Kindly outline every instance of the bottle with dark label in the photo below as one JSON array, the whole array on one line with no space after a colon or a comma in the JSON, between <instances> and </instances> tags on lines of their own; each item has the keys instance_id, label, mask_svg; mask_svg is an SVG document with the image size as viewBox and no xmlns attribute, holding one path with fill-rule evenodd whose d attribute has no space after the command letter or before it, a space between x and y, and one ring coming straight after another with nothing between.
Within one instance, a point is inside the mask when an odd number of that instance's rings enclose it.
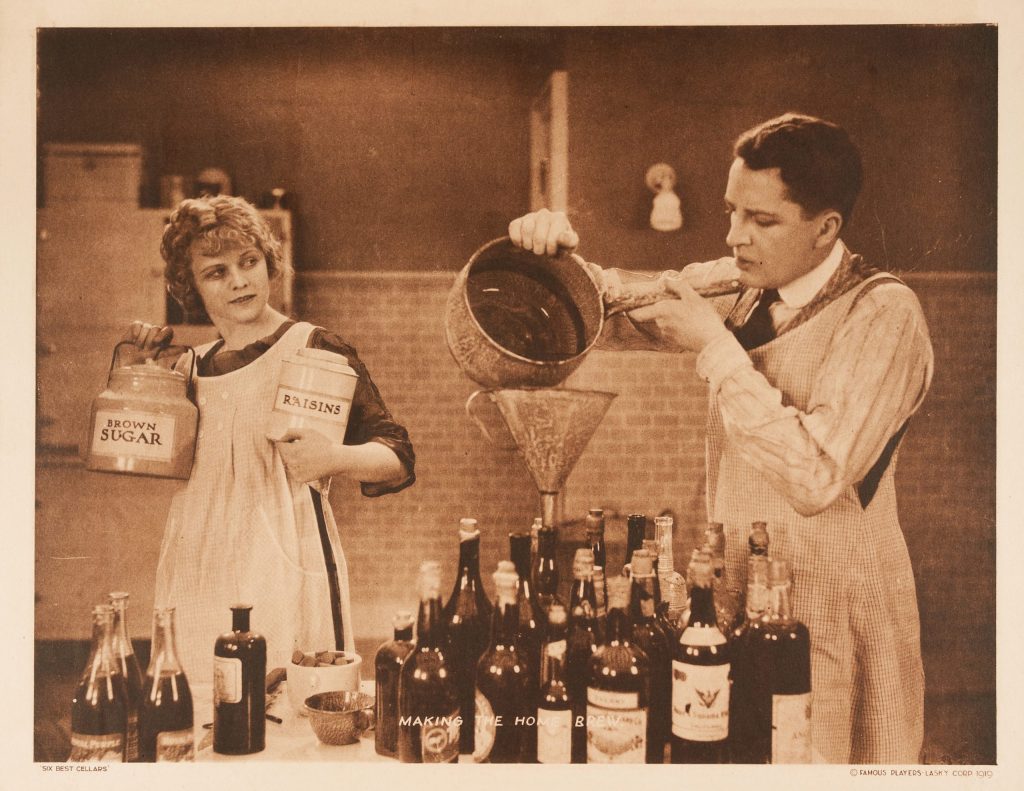
<instances>
[{"instance_id":1,"label":"bottle with dark label","mask_svg":"<svg viewBox=\"0 0 1024 791\"><path fill-rule=\"evenodd\" d=\"M648 758L647 746L649 711L651 691L651 671L648 656L632 641L632 630L628 610L631 582L620 576L609 579L607 639L588 661L586 704L587 763L645 763Z\"/></svg>"},{"instance_id":2,"label":"bottle with dark label","mask_svg":"<svg viewBox=\"0 0 1024 791\"><path fill-rule=\"evenodd\" d=\"M771 737L771 688L763 653L762 635L768 604L768 557L758 554L750 554L748 558L745 619L733 630L730 642L731 661L730 672L729 754L731 763L767 763L770 759Z\"/></svg>"},{"instance_id":3,"label":"bottle with dark label","mask_svg":"<svg viewBox=\"0 0 1024 791\"><path fill-rule=\"evenodd\" d=\"M190 688L176 652L174 608L159 608L154 611L152 651L142 692L142 704L140 712L140 757L143 762L194 761L193 704Z\"/></svg>"},{"instance_id":4,"label":"bottle with dark label","mask_svg":"<svg viewBox=\"0 0 1024 791\"><path fill-rule=\"evenodd\" d=\"M770 594L768 615L764 622L761 638L770 675L771 711L771 764L811 763L811 670L809 633L807 627L792 616L790 601L790 575L786 561L772 560L769 567Z\"/></svg>"},{"instance_id":5,"label":"bottle with dark label","mask_svg":"<svg viewBox=\"0 0 1024 791\"><path fill-rule=\"evenodd\" d=\"M538 601L545 613L553 603L565 603L558 595L559 579L559 574L556 562L557 532L555 528L543 527L538 534L538 547L533 577L534 585L536 589Z\"/></svg>"},{"instance_id":6,"label":"bottle with dark label","mask_svg":"<svg viewBox=\"0 0 1024 791\"><path fill-rule=\"evenodd\" d=\"M715 604L719 628L727 637L738 624L742 611L739 600L739 590L726 572L724 524L713 522L705 529L705 541L711 555Z\"/></svg>"},{"instance_id":7,"label":"bottle with dark label","mask_svg":"<svg viewBox=\"0 0 1024 791\"><path fill-rule=\"evenodd\" d=\"M632 555L634 551L642 548L644 540L646 536L647 520L646 515L639 513L627 515L627 544L624 565L628 566L631 562Z\"/></svg>"},{"instance_id":8,"label":"bottle with dark label","mask_svg":"<svg viewBox=\"0 0 1024 791\"><path fill-rule=\"evenodd\" d=\"M493 578L497 595L492 618L490 641L476 667L476 734L473 758L476 762L505 763L522 763L526 735L535 728L527 721L532 715L534 696L530 689L526 662L520 652L516 637L519 624L517 598L518 576L511 561L500 561Z\"/></svg>"},{"instance_id":9,"label":"bottle with dark label","mask_svg":"<svg viewBox=\"0 0 1024 791\"><path fill-rule=\"evenodd\" d=\"M603 623L607 614L607 598L606 575L607 554L605 540L605 521L603 509L599 508L593 508L588 511L585 523L587 543L590 547L594 555L594 585L598 620Z\"/></svg>"},{"instance_id":10,"label":"bottle with dark label","mask_svg":"<svg viewBox=\"0 0 1024 791\"><path fill-rule=\"evenodd\" d=\"M536 720L537 759L539 763L552 764L567 764L571 762L572 722L573 716L569 693L566 663L567 637L567 614L563 605L554 603L548 612L547 636L543 648Z\"/></svg>"},{"instance_id":11,"label":"bottle with dark label","mask_svg":"<svg viewBox=\"0 0 1024 791\"><path fill-rule=\"evenodd\" d=\"M573 715L572 744L572 763L587 763L586 690L589 661L601 643L600 631L595 612L593 588L593 553L589 548L576 549L573 566L574 581L570 603L566 661L567 667L569 692Z\"/></svg>"},{"instance_id":12,"label":"bottle with dark label","mask_svg":"<svg viewBox=\"0 0 1024 791\"><path fill-rule=\"evenodd\" d=\"M526 661L531 694L537 690L541 663L541 650L544 640L544 629L546 617L537 599L536 592L530 577L530 559L529 548L530 537L528 533L511 533L509 537L511 558L519 580L517 596L518 614L519 619L516 637L520 652ZM536 759L537 736L536 729L530 729L526 735L523 756L524 762L532 762Z\"/></svg>"},{"instance_id":13,"label":"bottle with dark label","mask_svg":"<svg viewBox=\"0 0 1024 791\"><path fill-rule=\"evenodd\" d=\"M455 763L459 759L460 728L472 726L464 724L460 715L459 694L448 657L450 652L440 598L440 563L427 561L420 565L418 588L420 600L414 648L407 657L400 672L399 698L398 757L403 763Z\"/></svg>"},{"instance_id":14,"label":"bottle with dark label","mask_svg":"<svg viewBox=\"0 0 1024 791\"><path fill-rule=\"evenodd\" d=\"M459 525L459 569L452 592L443 610L447 637L451 649L448 655L448 670L453 673L459 694L460 712L464 726L460 731L460 753L472 753L474 749L475 677L476 664L487 645L492 606L486 595L480 576L480 533L475 519L462 518Z\"/></svg>"},{"instance_id":15,"label":"bottle with dark label","mask_svg":"<svg viewBox=\"0 0 1024 791\"><path fill-rule=\"evenodd\" d=\"M130 595L126 592L110 592L107 599L114 609L113 653L125 680L127 695L127 720L125 750L125 762L135 762L139 760L138 727L139 710L141 701L143 680L139 663L134 651L127 625L127 612Z\"/></svg>"},{"instance_id":16,"label":"bottle with dark label","mask_svg":"<svg viewBox=\"0 0 1024 791\"><path fill-rule=\"evenodd\" d=\"M727 761L727 739L729 731L729 680L730 660L726 637L718 628L714 603L712 566L706 555L698 555L689 567L691 596L690 612L687 626L676 645L672 667L672 716L671 763L722 763Z\"/></svg>"},{"instance_id":17,"label":"bottle with dark label","mask_svg":"<svg viewBox=\"0 0 1024 791\"><path fill-rule=\"evenodd\" d=\"M248 604L232 605L232 630L216 638L214 653L214 721L213 748L216 753L235 755L257 753L265 748L265 686L267 655L266 641L261 635L250 630L250 613L253 607Z\"/></svg>"},{"instance_id":18,"label":"bottle with dark label","mask_svg":"<svg viewBox=\"0 0 1024 791\"><path fill-rule=\"evenodd\" d=\"M632 623L632 635L634 644L646 654L650 662L651 678L651 697L648 736L648 748L647 763L664 763L665 746L668 742L671 726L671 665L674 640L670 632L666 633L655 614L657 599L654 588L655 577L651 555L647 549L634 552L631 567L631 588L629 612Z\"/></svg>"},{"instance_id":19,"label":"bottle with dark label","mask_svg":"<svg viewBox=\"0 0 1024 791\"><path fill-rule=\"evenodd\" d=\"M124 762L127 722L127 693L125 681L114 655L113 647L114 609L109 605L98 605L92 609L92 638L89 658L72 700L70 762Z\"/></svg>"},{"instance_id":20,"label":"bottle with dark label","mask_svg":"<svg viewBox=\"0 0 1024 791\"><path fill-rule=\"evenodd\" d=\"M380 646L375 657L375 749L377 753L389 757L397 757L398 711L398 687L400 670L409 653L413 650L413 616L410 611L404 610L396 613L393 619L393 638Z\"/></svg>"}]
</instances>

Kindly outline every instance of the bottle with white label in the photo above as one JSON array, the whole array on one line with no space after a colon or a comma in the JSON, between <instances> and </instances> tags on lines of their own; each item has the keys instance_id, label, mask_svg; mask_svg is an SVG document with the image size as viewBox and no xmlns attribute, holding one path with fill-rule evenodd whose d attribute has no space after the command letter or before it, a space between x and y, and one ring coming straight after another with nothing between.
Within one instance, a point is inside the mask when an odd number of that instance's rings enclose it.
<instances>
[{"instance_id":1,"label":"bottle with white label","mask_svg":"<svg viewBox=\"0 0 1024 791\"><path fill-rule=\"evenodd\" d=\"M725 635L718 628L714 603L712 566L708 555L702 553L695 555L689 567L690 585L690 609L688 621L675 647L672 665L672 700L671 763L723 763L728 760L727 739L729 731L729 687L730 654Z\"/></svg>"},{"instance_id":2,"label":"bottle with white label","mask_svg":"<svg viewBox=\"0 0 1024 791\"><path fill-rule=\"evenodd\" d=\"M216 753L234 755L249 754L262 751L265 746L265 687L267 650L265 638L250 630L250 613L253 606L246 604L232 605L232 630L216 638L214 654L214 733L213 748Z\"/></svg>"},{"instance_id":3,"label":"bottle with white label","mask_svg":"<svg viewBox=\"0 0 1024 791\"><path fill-rule=\"evenodd\" d=\"M628 579L618 576L607 579L608 603L607 640L588 661L586 704L587 763L646 763L650 696L650 663L645 653L632 642L632 625L627 611L631 584Z\"/></svg>"},{"instance_id":4,"label":"bottle with white label","mask_svg":"<svg viewBox=\"0 0 1024 791\"><path fill-rule=\"evenodd\" d=\"M548 612L547 638L542 650L540 683L536 719L537 759L539 763L554 764L567 764L571 762L572 709L569 695L566 662L567 612L562 604L553 604Z\"/></svg>"},{"instance_id":5,"label":"bottle with white label","mask_svg":"<svg viewBox=\"0 0 1024 791\"><path fill-rule=\"evenodd\" d=\"M71 745L70 762L123 762L125 757L125 739L127 724L127 696L124 678L116 661L113 650L114 608L109 605L97 605L93 610L92 645L88 661L72 700L71 723Z\"/></svg>"},{"instance_id":6,"label":"bottle with white label","mask_svg":"<svg viewBox=\"0 0 1024 791\"><path fill-rule=\"evenodd\" d=\"M765 620L761 636L770 677L771 703L771 764L811 763L811 673L809 632L806 626L792 616L790 606L790 575L786 561L772 560L769 565L769 614Z\"/></svg>"},{"instance_id":7,"label":"bottle with white label","mask_svg":"<svg viewBox=\"0 0 1024 791\"><path fill-rule=\"evenodd\" d=\"M193 705L190 688L177 655L175 639L174 608L158 608L154 611L152 653L142 691L142 702L139 715L139 742L140 760L150 762L194 760Z\"/></svg>"}]
</instances>

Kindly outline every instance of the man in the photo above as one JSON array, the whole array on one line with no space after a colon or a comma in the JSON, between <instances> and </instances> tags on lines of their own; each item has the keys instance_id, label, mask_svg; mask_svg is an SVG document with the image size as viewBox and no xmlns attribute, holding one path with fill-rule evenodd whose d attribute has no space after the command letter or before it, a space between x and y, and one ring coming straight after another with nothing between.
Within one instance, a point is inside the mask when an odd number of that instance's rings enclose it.
<instances>
[{"instance_id":1,"label":"man","mask_svg":"<svg viewBox=\"0 0 1024 791\"><path fill-rule=\"evenodd\" d=\"M696 370L710 384L706 458L708 519L726 524L729 572L735 580L745 577L744 549L751 521L768 521L773 556L787 561L792 572L794 614L809 627L812 643L812 741L816 759L830 762L917 763L923 728L923 683L917 603L912 568L897 517L893 472L897 444L930 385L933 355L923 314L915 295L896 278L872 268L846 248L839 236L849 220L862 180L860 155L843 129L820 119L790 113L752 128L737 139L725 193L732 257L663 274L662 285L675 297L635 310L609 324L609 347L697 353ZM540 254L575 248L579 240L564 214L541 211L513 221L508 229L513 242ZM740 281L740 295L704 300L691 287L730 278ZM609 298L627 290L635 276L591 266Z\"/></svg>"}]
</instances>

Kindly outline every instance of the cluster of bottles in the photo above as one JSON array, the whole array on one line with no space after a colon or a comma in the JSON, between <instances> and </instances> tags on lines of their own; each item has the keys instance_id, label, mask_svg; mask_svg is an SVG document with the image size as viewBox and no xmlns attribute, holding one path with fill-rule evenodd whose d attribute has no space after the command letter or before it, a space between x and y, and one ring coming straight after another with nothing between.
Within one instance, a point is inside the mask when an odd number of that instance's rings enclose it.
<instances>
[{"instance_id":1,"label":"cluster of bottles","mask_svg":"<svg viewBox=\"0 0 1024 791\"><path fill-rule=\"evenodd\" d=\"M789 575L785 562L768 560L766 525L756 522L751 532L747 593L743 597L726 579L722 525L710 525L703 546L692 554L685 583L672 567L672 517L657 517L655 537L647 537L647 519L639 513L628 517L626 561L621 574L607 574L603 511L593 508L587 516L587 546L576 550L568 604L558 595L557 530L535 523L533 532L509 534L511 561L500 561L494 574L495 602L488 600L479 575L480 535L475 519L461 519L459 573L446 605L440 599L440 564L430 561L421 564L415 641L411 611L398 612L394 621L394 639L381 646L376 657L376 752L407 762L450 762L470 753L475 761L562 763L664 763L667 754L672 763L759 762L810 762L810 667L808 631L789 612Z\"/></svg>"},{"instance_id":2,"label":"cluster of bottles","mask_svg":"<svg viewBox=\"0 0 1024 791\"><path fill-rule=\"evenodd\" d=\"M91 648L87 664L73 696L71 710L71 762L131 762L194 761L195 754L193 698L185 673L176 653L174 608L154 609L150 662L143 676L127 629L128 592L111 592L107 603L94 606ZM249 630L249 605L232 606L233 618L232 631L217 637L214 650L215 673L213 739L214 751L226 754L247 754L264 749L264 720L266 648L264 638Z\"/></svg>"}]
</instances>

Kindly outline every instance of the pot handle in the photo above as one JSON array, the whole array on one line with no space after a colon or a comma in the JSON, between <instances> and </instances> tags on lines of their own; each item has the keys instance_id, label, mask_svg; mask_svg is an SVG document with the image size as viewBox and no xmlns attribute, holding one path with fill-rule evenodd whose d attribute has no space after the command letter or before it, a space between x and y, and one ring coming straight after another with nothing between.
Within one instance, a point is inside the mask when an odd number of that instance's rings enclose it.
<instances>
[{"instance_id":1,"label":"pot handle","mask_svg":"<svg viewBox=\"0 0 1024 791\"><path fill-rule=\"evenodd\" d=\"M605 299L605 314L606 318L665 300L678 298L674 293L666 289L659 279L651 283L631 284L624 289L621 295L613 299ZM693 286L696 293L702 297L707 298L722 296L738 293L741 288L739 281L735 279L714 282L704 286Z\"/></svg>"},{"instance_id":2,"label":"pot handle","mask_svg":"<svg viewBox=\"0 0 1024 791\"><path fill-rule=\"evenodd\" d=\"M150 359L155 361L163 354L173 350L178 351L180 355L191 351L191 358L186 383L186 396L195 403L195 377L197 362L197 354L193 347L186 345L172 345L158 348ZM118 357L118 351L123 346L131 346L138 351L142 351L131 341L120 341L114 347L108 373L108 380Z\"/></svg>"}]
</instances>

